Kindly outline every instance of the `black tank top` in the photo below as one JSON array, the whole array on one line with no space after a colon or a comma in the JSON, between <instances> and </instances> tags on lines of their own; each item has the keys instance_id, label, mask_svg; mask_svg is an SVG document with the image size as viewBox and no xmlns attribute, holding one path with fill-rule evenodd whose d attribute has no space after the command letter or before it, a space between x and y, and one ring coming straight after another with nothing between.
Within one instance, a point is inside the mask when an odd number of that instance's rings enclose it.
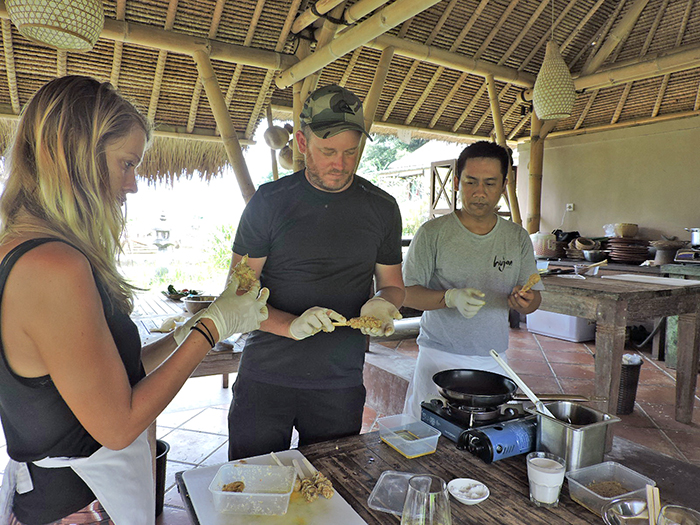
<instances>
[{"instance_id":1,"label":"black tank top","mask_svg":"<svg viewBox=\"0 0 700 525\"><path fill-rule=\"evenodd\" d=\"M61 397L50 376L31 378L19 376L10 369L0 336L0 416L6 439L8 456L17 461L28 462L35 489L25 494L15 494L13 510L19 520L28 525L37 525L57 520L82 508L95 499L94 494L70 468L40 468L29 462L49 456L87 457L101 447L84 428ZM135 385L145 374L141 361L141 345L138 330L127 314L115 310L102 284L95 281L101 297L107 323L123 362L131 385ZM7 278L16 261L29 250L44 243L61 240L50 238L28 240L14 248L0 264L0 305L2 299Z\"/></svg>"}]
</instances>

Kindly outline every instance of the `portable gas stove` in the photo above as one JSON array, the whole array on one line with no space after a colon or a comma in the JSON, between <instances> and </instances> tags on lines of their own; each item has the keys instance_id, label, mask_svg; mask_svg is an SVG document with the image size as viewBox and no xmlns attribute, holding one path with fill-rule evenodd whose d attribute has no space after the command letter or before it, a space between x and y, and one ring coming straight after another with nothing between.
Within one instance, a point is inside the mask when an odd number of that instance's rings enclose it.
<instances>
[{"instance_id":1,"label":"portable gas stove","mask_svg":"<svg viewBox=\"0 0 700 525\"><path fill-rule=\"evenodd\" d=\"M682 248L677 251L673 261L683 263L700 263L700 248Z\"/></svg>"},{"instance_id":2,"label":"portable gas stove","mask_svg":"<svg viewBox=\"0 0 700 525\"><path fill-rule=\"evenodd\" d=\"M497 407L479 408L460 406L444 399L433 399L421 403L421 420L441 431L442 435L456 443L459 449L466 450L487 463L513 456L527 453L535 449L536 441L536 416L526 413L522 403L514 402L505 403Z\"/></svg>"}]
</instances>

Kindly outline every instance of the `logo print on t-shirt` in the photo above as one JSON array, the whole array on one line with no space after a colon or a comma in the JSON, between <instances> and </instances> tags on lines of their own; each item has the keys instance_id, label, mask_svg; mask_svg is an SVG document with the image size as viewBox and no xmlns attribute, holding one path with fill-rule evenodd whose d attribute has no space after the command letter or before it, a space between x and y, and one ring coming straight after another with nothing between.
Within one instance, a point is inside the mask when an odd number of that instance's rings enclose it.
<instances>
[{"instance_id":1,"label":"logo print on t-shirt","mask_svg":"<svg viewBox=\"0 0 700 525\"><path fill-rule=\"evenodd\" d=\"M505 267L510 266L512 266L513 262L512 260L500 259L500 261L498 256L494 257L493 267L497 268L500 272L504 271Z\"/></svg>"}]
</instances>

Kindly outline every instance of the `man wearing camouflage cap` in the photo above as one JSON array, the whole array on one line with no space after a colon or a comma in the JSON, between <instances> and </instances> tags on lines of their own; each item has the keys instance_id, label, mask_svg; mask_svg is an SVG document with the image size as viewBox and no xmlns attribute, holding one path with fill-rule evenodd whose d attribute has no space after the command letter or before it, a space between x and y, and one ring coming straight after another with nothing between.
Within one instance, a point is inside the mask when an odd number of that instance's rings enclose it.
<instances>
[{"instance_id":1,"label":"man wearing camouflage cap","mask_svg":"<svg viewBox=\"0 0 700 525\"><path fill-rule=\"evenodd\" d=\"M299 431L299 446L353 434L361 431L365 392L362 373L367 335L382 336L391 335L405 294L401 273L401 217L395 198L354 173L362 134L366 135L361 100L345 88L331 84L309 94L300 116L301 128L294 137L305 160L305 169L260 187L244 210L234 241L231 269L247 254L248 263L270 292L268 320L248 336L236 379L229 416L229 460L289 449L293 427ZM334 325L359 316L378 318L378 326L359 330Z\"/></svg>"}]
</instances>

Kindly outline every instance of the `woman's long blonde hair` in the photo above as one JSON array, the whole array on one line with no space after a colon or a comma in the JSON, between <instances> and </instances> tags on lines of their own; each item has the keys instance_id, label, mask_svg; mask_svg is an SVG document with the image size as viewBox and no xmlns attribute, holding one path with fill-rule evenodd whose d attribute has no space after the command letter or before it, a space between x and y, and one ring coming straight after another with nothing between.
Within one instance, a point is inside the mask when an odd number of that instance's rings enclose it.
<instances>
[{"instance_id":1,"label":"woman's long blonde hair","mask_svg":"<svg viewBox=\"0 0 700 525\"><path fill-rule=\"evenodd\" d=\"M97 277L103 284L115 308L129 314L133 307L133 288L117 270L117 256L121 250L120 239L125 223L119 196L112 191L104 148L111 142L125 137L136 128L142 128L150 142L151 126L147 119L109 84L85 76L66 76L51 81L38 90L22 111L16 131L6 156L4 190L0 198L0 242L21 234L32 233L62 239L76 246L88 259Z\"/></svg>"}]
</instances>

